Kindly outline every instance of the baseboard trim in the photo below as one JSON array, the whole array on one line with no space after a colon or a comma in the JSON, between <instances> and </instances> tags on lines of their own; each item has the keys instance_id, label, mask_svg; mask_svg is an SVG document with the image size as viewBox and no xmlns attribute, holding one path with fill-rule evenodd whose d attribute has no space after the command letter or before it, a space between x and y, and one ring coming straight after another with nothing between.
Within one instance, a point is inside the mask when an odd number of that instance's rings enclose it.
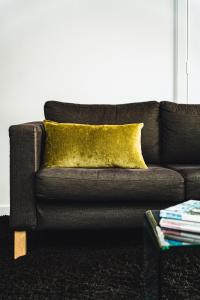
<instances>
[{"instance_id":1,"label":"baseboard trim","mask_svg":"<svg viewBox=\"0 0 200 300\"><path fill-rule=\"evenodd\" d=\"M10 206L8 205L0 205L0 216L6 215L10 215Z\"/></svg>"}]
</instances>

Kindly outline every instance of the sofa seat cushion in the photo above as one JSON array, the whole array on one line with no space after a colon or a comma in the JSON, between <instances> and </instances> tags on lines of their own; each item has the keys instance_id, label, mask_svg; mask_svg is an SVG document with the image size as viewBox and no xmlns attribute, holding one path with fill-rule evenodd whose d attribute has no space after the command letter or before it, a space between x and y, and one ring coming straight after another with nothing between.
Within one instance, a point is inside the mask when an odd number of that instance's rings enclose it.
<instances>
[{"instance_id":1,"label":"sofa seat cushion","mask_svg":"<svg viewBox=\"0 0 200 300\"><path fill-rule=\"evenodd\" d=\"M182 201L184 198L184 182L183 178L180 174L173 170L157 166L149 166L149 169L128 169L116 168L96 169L74 168L42 168L36 175L36 194L37 198L45 200L66 201L120 201L142 201L146 200L161 201Z\"/></svg>"},{"instance_id":2,"label":"sofa seat cushion","mask_svg":"<svg viewBox=\"0 0 200 300\"><path fill-rule=\"evenodd\" d=\"M171 165L166 166L178 172L183 176L185 183L185 196L187 200L190 199L195 199L200 200L200 164L198 165L185 165L181 164L177 165L178 164L175 164Z\"/></svg>"}]
</instances>

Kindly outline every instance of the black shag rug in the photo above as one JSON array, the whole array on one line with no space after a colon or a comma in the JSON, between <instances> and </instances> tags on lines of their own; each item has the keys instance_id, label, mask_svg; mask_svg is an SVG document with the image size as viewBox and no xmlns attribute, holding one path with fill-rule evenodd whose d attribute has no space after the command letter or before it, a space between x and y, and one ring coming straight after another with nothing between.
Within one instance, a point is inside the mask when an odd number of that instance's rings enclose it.
<instances>
[{"instance_id":1,"label":"black shag rug","mask_svg":"<svg viewBox=\"0 0 200 300\"><path fill-rule=\"evenodd\" d=\"M13 261L13 233L9 229L9 217L0 217L0 299L4 300L31 299L37 300L50 299L60 300L58 299L83 300L88 299L97 300L144 299L143 272L143 230L109 231L99 231L91 232L81 231L68 232L64 231L50 232L37 232L28 234L28 255Z\"/></svg>"},{"instance_id":2,"label":"black shag rug","mask_svg":"<svg viewBox=\"0 0 200 300\"><path fill-rule=\"evenodd\" d=\"M26 300L30 299L37 300L41 300L45 299L50 300L122 300L129 300L145 299L144 294L143 255L143 230L92 231L67 231L28 232L28 254L16 260L13 259L13 233L9 228L9 218L5 216L0 218L0 300ZM198 248L191 251L193 254L188 256L184 248L181 254L177 252L171 256L170 251L165 254L170 257L165 260L165 268L163 280L163 288L164 294L161 300L200 300L200 257ZM154 285L152 285L151 295L153 295L155 290ZM150 255L149 260L153 259L155 252ZM155 299L148 295L146 299L150 300ZM152 265L152 271L156 271L156 267Z\"/></svg>"}]
</instances>

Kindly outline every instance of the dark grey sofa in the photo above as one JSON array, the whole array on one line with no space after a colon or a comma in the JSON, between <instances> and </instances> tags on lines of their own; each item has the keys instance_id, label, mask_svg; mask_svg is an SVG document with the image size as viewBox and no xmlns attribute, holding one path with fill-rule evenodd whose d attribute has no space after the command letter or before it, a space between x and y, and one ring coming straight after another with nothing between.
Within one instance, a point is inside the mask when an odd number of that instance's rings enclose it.
<instances>
[{"instance_id":1,"label":"dark grey sofa","mask_svg":"<svg viewBox=\"0 0 200 300\"><path fill-rule=\"evenodd\" d=\"M143 212L148 209L157 209L189 199L200 199L200 105L191 105L177 104L170 102L155 102L155 101L117 105L83 105L49 101L44 104L45 119L61 122L97 124L120 124L140 122L145 123L142 132L142 149L145 160L149 168L145 170L112 168L104 169L64 168L44 168L42 165L45 135L44 127L42 122L34 122L11 126L9 130L10 142L10 227L17 231L48 229L121 228L131 228L143 225Z\"/></svg>"}]
</instances>

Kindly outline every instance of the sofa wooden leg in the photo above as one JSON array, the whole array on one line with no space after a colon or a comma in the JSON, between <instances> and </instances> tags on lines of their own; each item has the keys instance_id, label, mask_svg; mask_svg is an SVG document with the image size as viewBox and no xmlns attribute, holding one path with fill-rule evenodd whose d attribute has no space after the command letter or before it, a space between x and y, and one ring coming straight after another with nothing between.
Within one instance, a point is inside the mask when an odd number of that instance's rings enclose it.
<instances>
[{"instance_id":1,"label":"sofa wooden leg","mask_svg":"<svg viewBox=\"0 0 200 300\"><path fill-rule=\"evenodd\" d=\"M17 259L18 257L26 255L27 251L27 235L26 231L14 231L14 259Z\"/></svg>"}]
</instances>

